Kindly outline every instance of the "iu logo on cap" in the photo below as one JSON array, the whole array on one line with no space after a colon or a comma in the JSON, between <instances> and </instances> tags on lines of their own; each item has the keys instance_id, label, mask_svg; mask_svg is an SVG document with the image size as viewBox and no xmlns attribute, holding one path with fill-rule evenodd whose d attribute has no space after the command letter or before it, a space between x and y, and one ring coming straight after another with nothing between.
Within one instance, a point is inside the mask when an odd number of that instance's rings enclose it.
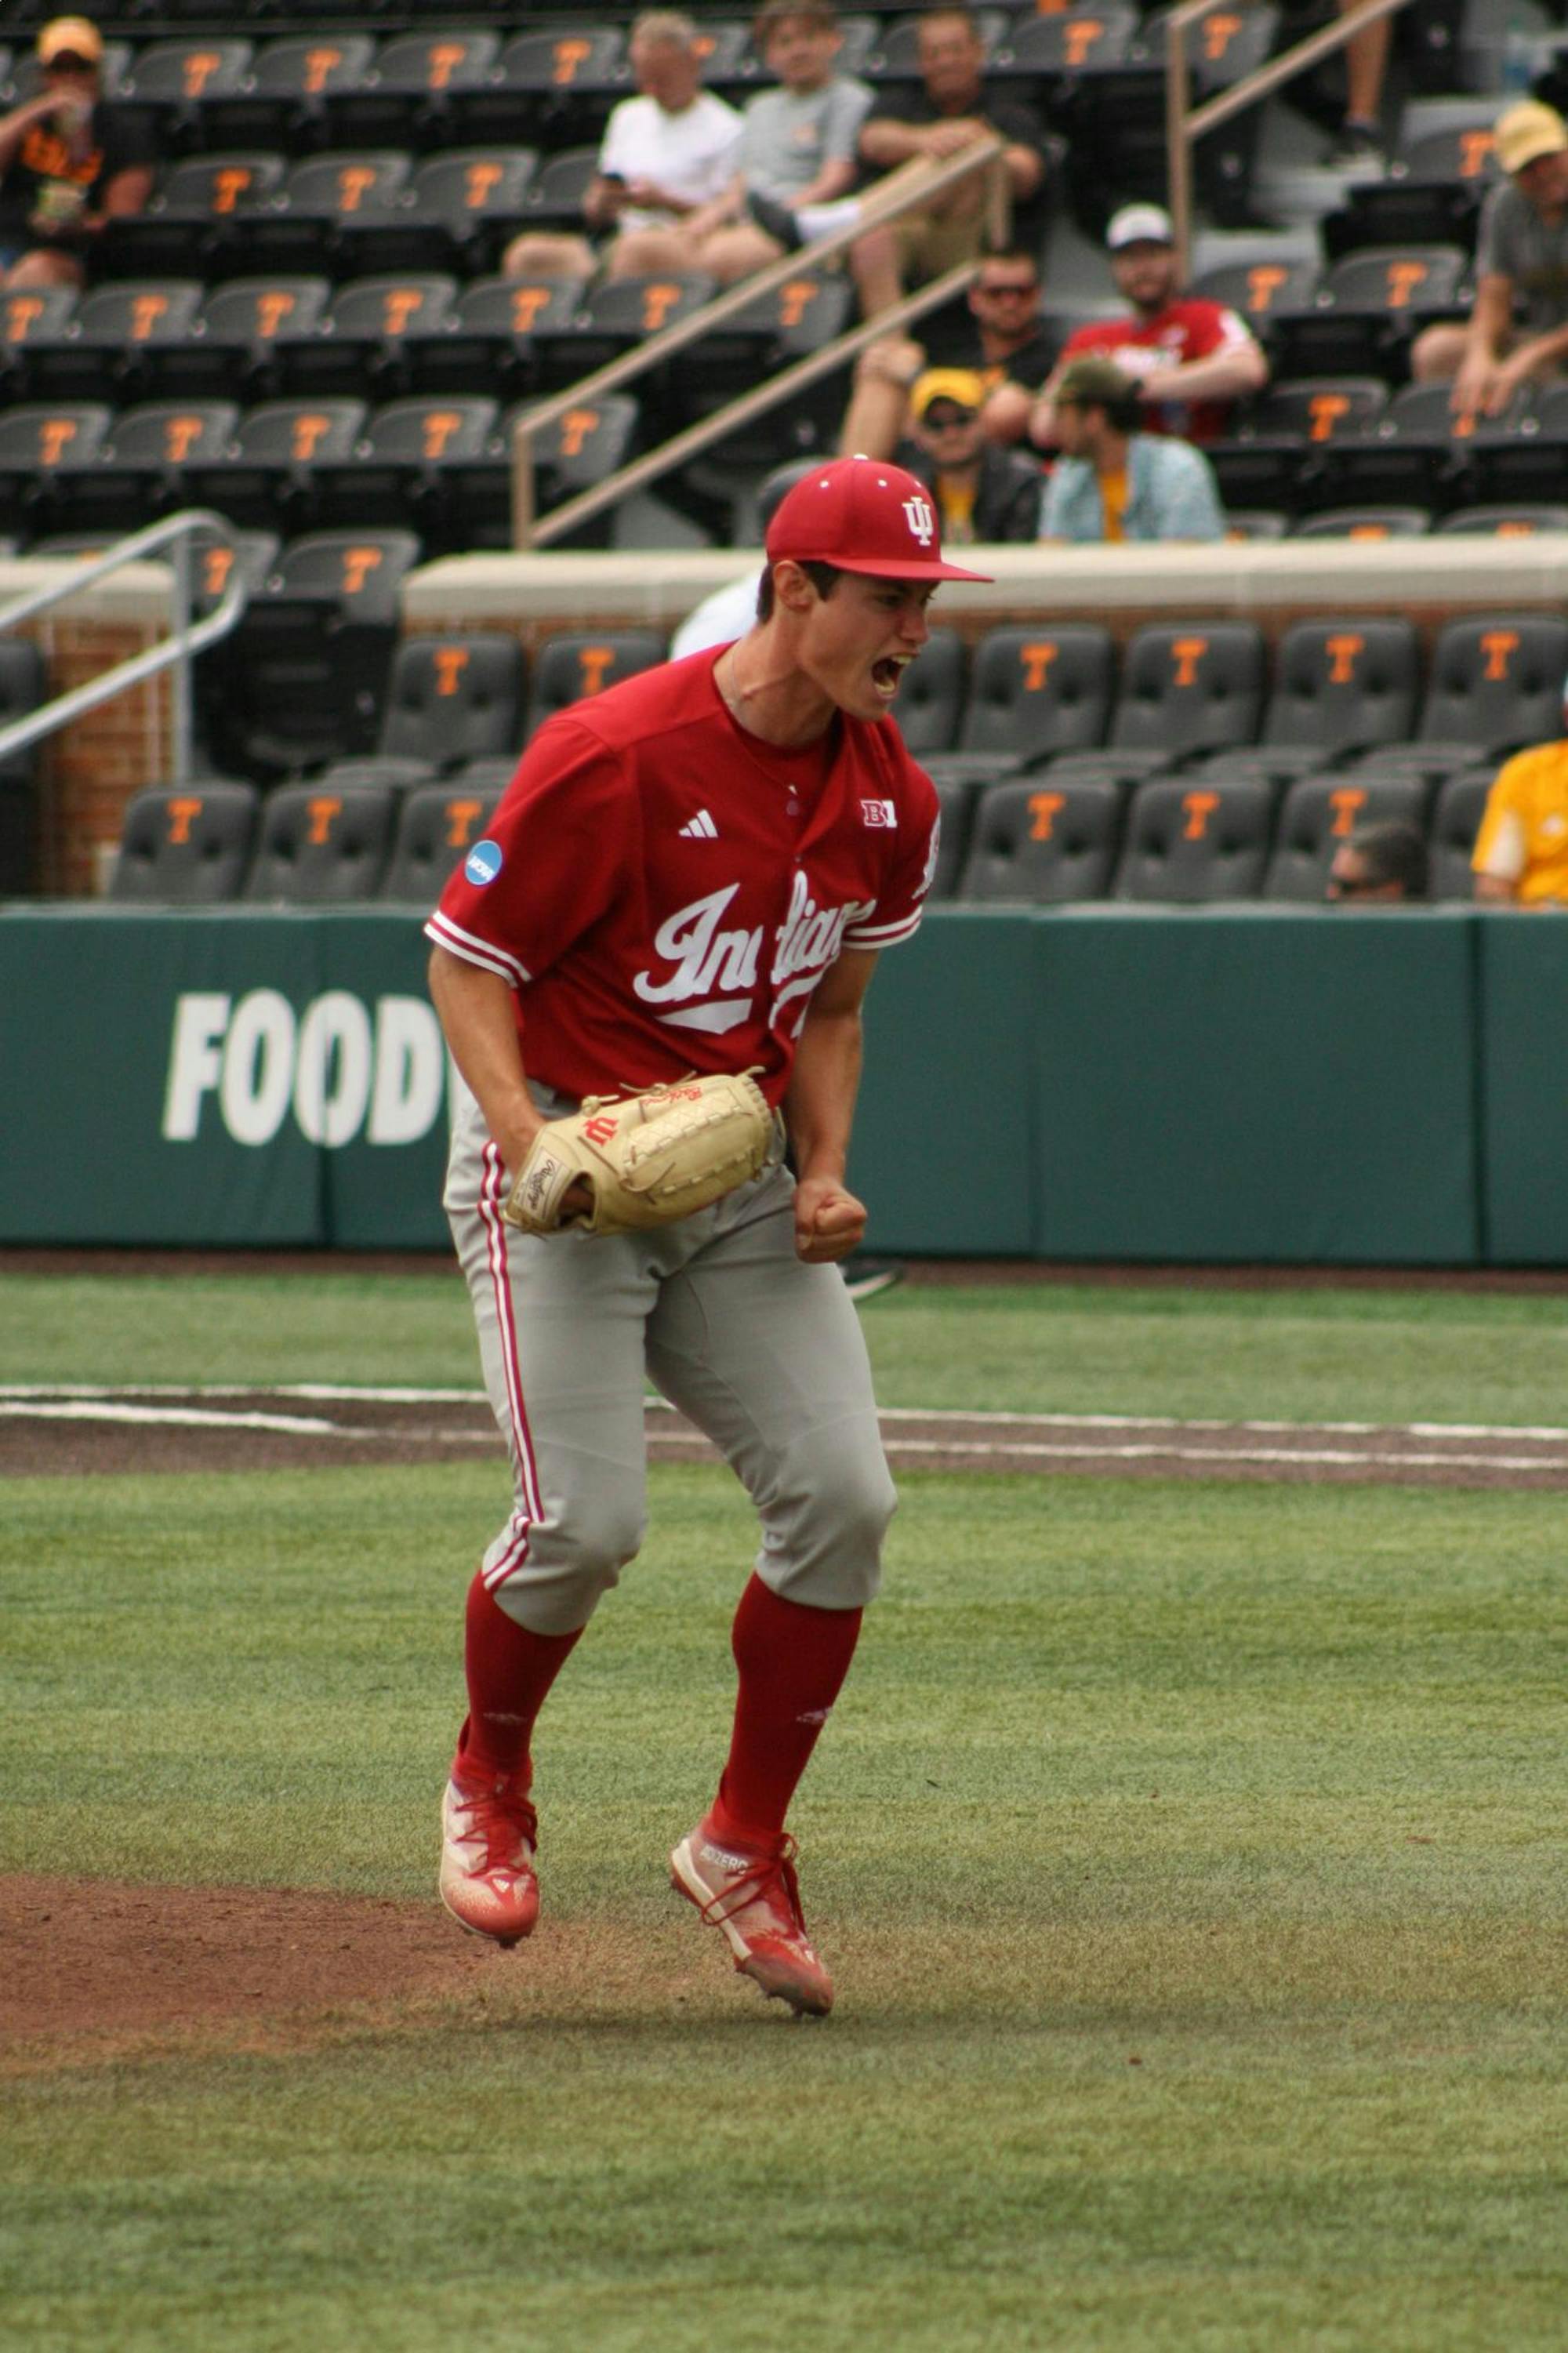
<instances>
[{"instance_id":1,"label":"iu logo on cap","mask_svg":"<svg viewBox=\"0 0 1568 2353\"><path fill-rule=\"evenodd\" d=\"M906 517L911 535L919 541L922 547L930 547L935 533L935 517L933 509L925 499L918 495L912 495L902 502L902 510Z\"/></svg>"}]
</instances>

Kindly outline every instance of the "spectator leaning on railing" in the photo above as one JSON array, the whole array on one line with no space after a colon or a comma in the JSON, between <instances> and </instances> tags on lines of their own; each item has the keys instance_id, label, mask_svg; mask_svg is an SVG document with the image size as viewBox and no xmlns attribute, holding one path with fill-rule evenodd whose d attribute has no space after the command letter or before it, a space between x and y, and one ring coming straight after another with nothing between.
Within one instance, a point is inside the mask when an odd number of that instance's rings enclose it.
<instances>
[{"instance_id":1,"label":"spectator leaning on railing","mask_svg":"<svg viewBox=\"0 0 1568 2353\"><path fill-rule=\"evenodd\" d=\"M1129 315L1088 322L1071 332L1061 350L1058 366L1089 354L1110 359L1133 382L1140 404L1142 431L1172 434L1202 444L1227 431L1235 401L1260 390L1268 382L1268 361L1243 319L1228 306L1182 291L1181 268L1170 214L1157 205L1134 203L1113 213L1105 234L1110 269L1117 290L1131 306ZM1051 447L1053 384L1047 382L1029 429L1041 447Z\"/></svg>"},{"instance_id":2,"label":"spectator leaning on railing","mask_svg":"<svg viewBox=\"0 0 1568 2353\"><path fill-rule=\"evenodd\" d=\"M85 16L64 16L48 21L38 34L36 56L44 80L41 91L0 120L0 283L9 287L81 284L92 242L110 216L141 213L151 194L154 178L153 142L138 114L104 100L101 90L102 36Z\"/></svg>"},{"instance_id":3,"label":"spectator leaning on railing","mask_svg":"<svg viewBox=\"0 0 1568 2353\"><path fill-rule=\"evenodd\" d=\"M866 348L856 366L853 388L840 436L840 454L891 455L905 427L910 389L930 363L976 371L985 386L984 427L987 439L1006 446L1024 440L1036 398L1055 364L1057 341L1041 318L1041 275L1034 256L1020 247L984 255L967 294L965 318L955 330L933 337L930 347L906 335L886 335Z\"/></svg>"},{"instance_id":4,"label":"spectator leaning on railing","mask_svg":"<svg viewBox=\"0 0 1568 2353\"><path fill-rule=\"evenodd\" d=\"M1058 458L1045 490L1038 536L1045 541L1102 543L1218 540L1225 535L1225 518L1213 469L1201 451L1173 437L1151 435L1139 429L1142 407L1134 384L1110 360L1090 356L1071 361L1056 378L1055 406Z\"/></svg>"}]
</instances>

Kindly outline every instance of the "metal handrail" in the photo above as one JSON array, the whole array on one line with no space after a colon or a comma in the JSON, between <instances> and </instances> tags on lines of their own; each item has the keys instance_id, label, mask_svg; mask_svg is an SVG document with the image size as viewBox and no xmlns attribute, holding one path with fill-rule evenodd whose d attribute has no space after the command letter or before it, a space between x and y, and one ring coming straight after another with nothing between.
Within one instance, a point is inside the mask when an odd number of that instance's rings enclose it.
<instances>
[{"instance_id":1,"label":"metal handrail","mask_svg":"<svg viewBox=\"0 0 1568 2353\"><path fill-rule=\"evenodd\" d=\"M841 253L873 227L883 226L981 172L991 177L993 212L1005 220L1004 141L994 133L940 163L916 157L889 172L864 195L856 220L762 268L568 388L526 409L515 423L512 446L512 538L515 548L545 544L634 488L684 461L692 451L721 439L738 422L763 412L868 342L931 309L969 281L976 264L964 265L825 349L832 357L816 353L586 491L535 521L532 447L537 434L567 412L616 390L796 277Z\"/></svg>"},{"instance_id":2,"label":"metal handrail","mask_svg":"<svg viewBox=\"0 0 1568 2353\"><path fill-rule=\"evenodd\" d=\"M172 545L176 626L171 637L0 729L0 760L26 747L105 702L171 667L176 667L170 782L183 786L191 776L192 724L191 658L230 632L248 603L249 590L239 564L233 526L223 516L207 510L184 510L121 540L99 555L72 560L69 578L27 593L0 609L0 634L70 597L98 579ZM236 557L218 603L199 621L192 621L191 543L198 535L214 537Z\"/></svg>"},{"instance_id":3,"label":"metal handrail","mask_svg":"<svg viewBox=\"0 0 1568 2353\"><path fill-rule=\"evenodd\" d=\"M1408 0L1371 0L1275 57L1232 86L1194 109L1190 104L1191 89L1186 41L1187 28L1211 12L1220 0L1183 0L1165 18L1167 176L1174 243L1184 273L1188 262L1193 206L1192 149L1195 141L1333 52L1367 27L1408 5Z\"/></svg>"}]
</instances>

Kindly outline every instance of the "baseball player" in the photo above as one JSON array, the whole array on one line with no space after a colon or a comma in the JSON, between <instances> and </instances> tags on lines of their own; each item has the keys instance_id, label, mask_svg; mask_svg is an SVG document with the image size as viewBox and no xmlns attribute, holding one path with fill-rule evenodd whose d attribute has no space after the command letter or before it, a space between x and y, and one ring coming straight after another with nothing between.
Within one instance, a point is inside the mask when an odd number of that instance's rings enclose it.
<instances>
[{"instance_id":1,"label":"baseball player","mask_svg":"<svg viewBox=\"0 0 1568 2353\"><path fill-rule=\"evenodd\" d=\"M513 1464L515 1507L473 1578L466 1618L467 1713L444 1801L440 1895L463 1926L509 1946L531 1932L539 1907L531 1735L550 1686L644 1532L644 1374L721 1450L754 1501L762 1543L732 1626L739 1685L728 1757L710 1809L672 1854L672 1883L723 1937L736 1967L798 2013L826 2013L833 1989L803 1921L785 1812L850 1664L895 1498L883 1456L863 1338L837 1264L860 1243L867 1212L845 1184L866 990L879 951L913 934L933 868L938 804L890 718L902 671L927 638L926 606L939 581L984 578L945 563L925 488L890 463L859 458L824 464L793 488L768 526L756 625L737 641L668 664L560 712L535 733L484 840L450 881L430 923L432 995L467 1091L456 1112L445 1203L471 1294L488 1389ZM706 1207L598 1232L595 1153L614 1154L626 1107L582 1104L656 1086L696 1101L701 1081L761 1090L763 1144Z\"/></svg>"}]
</instances>

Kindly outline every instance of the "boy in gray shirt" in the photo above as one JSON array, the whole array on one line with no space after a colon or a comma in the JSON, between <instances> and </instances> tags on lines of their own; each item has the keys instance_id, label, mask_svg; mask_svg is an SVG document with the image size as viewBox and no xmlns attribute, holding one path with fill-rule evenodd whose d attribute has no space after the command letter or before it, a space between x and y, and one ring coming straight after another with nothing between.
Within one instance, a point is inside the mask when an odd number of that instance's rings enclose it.
<instances>
[{"instance_id":1,"label":"boy in gray shirt","mask_svg":"<svg viewBox=\"0 0 1568 2353\"><path fill-rule=\"evenodd\" d=\"M844 202L857 177L856 148L859 127L872 101L868 88L835 69L842 40L831 0L768 0L756 19L752 41L780 86L756 94L745 106L737 175L724 195L683 223L682 255L675 266L704 271L726 284L747 276L812 237L854 222L858 207Z\"/></svg>"}]
</instances>

